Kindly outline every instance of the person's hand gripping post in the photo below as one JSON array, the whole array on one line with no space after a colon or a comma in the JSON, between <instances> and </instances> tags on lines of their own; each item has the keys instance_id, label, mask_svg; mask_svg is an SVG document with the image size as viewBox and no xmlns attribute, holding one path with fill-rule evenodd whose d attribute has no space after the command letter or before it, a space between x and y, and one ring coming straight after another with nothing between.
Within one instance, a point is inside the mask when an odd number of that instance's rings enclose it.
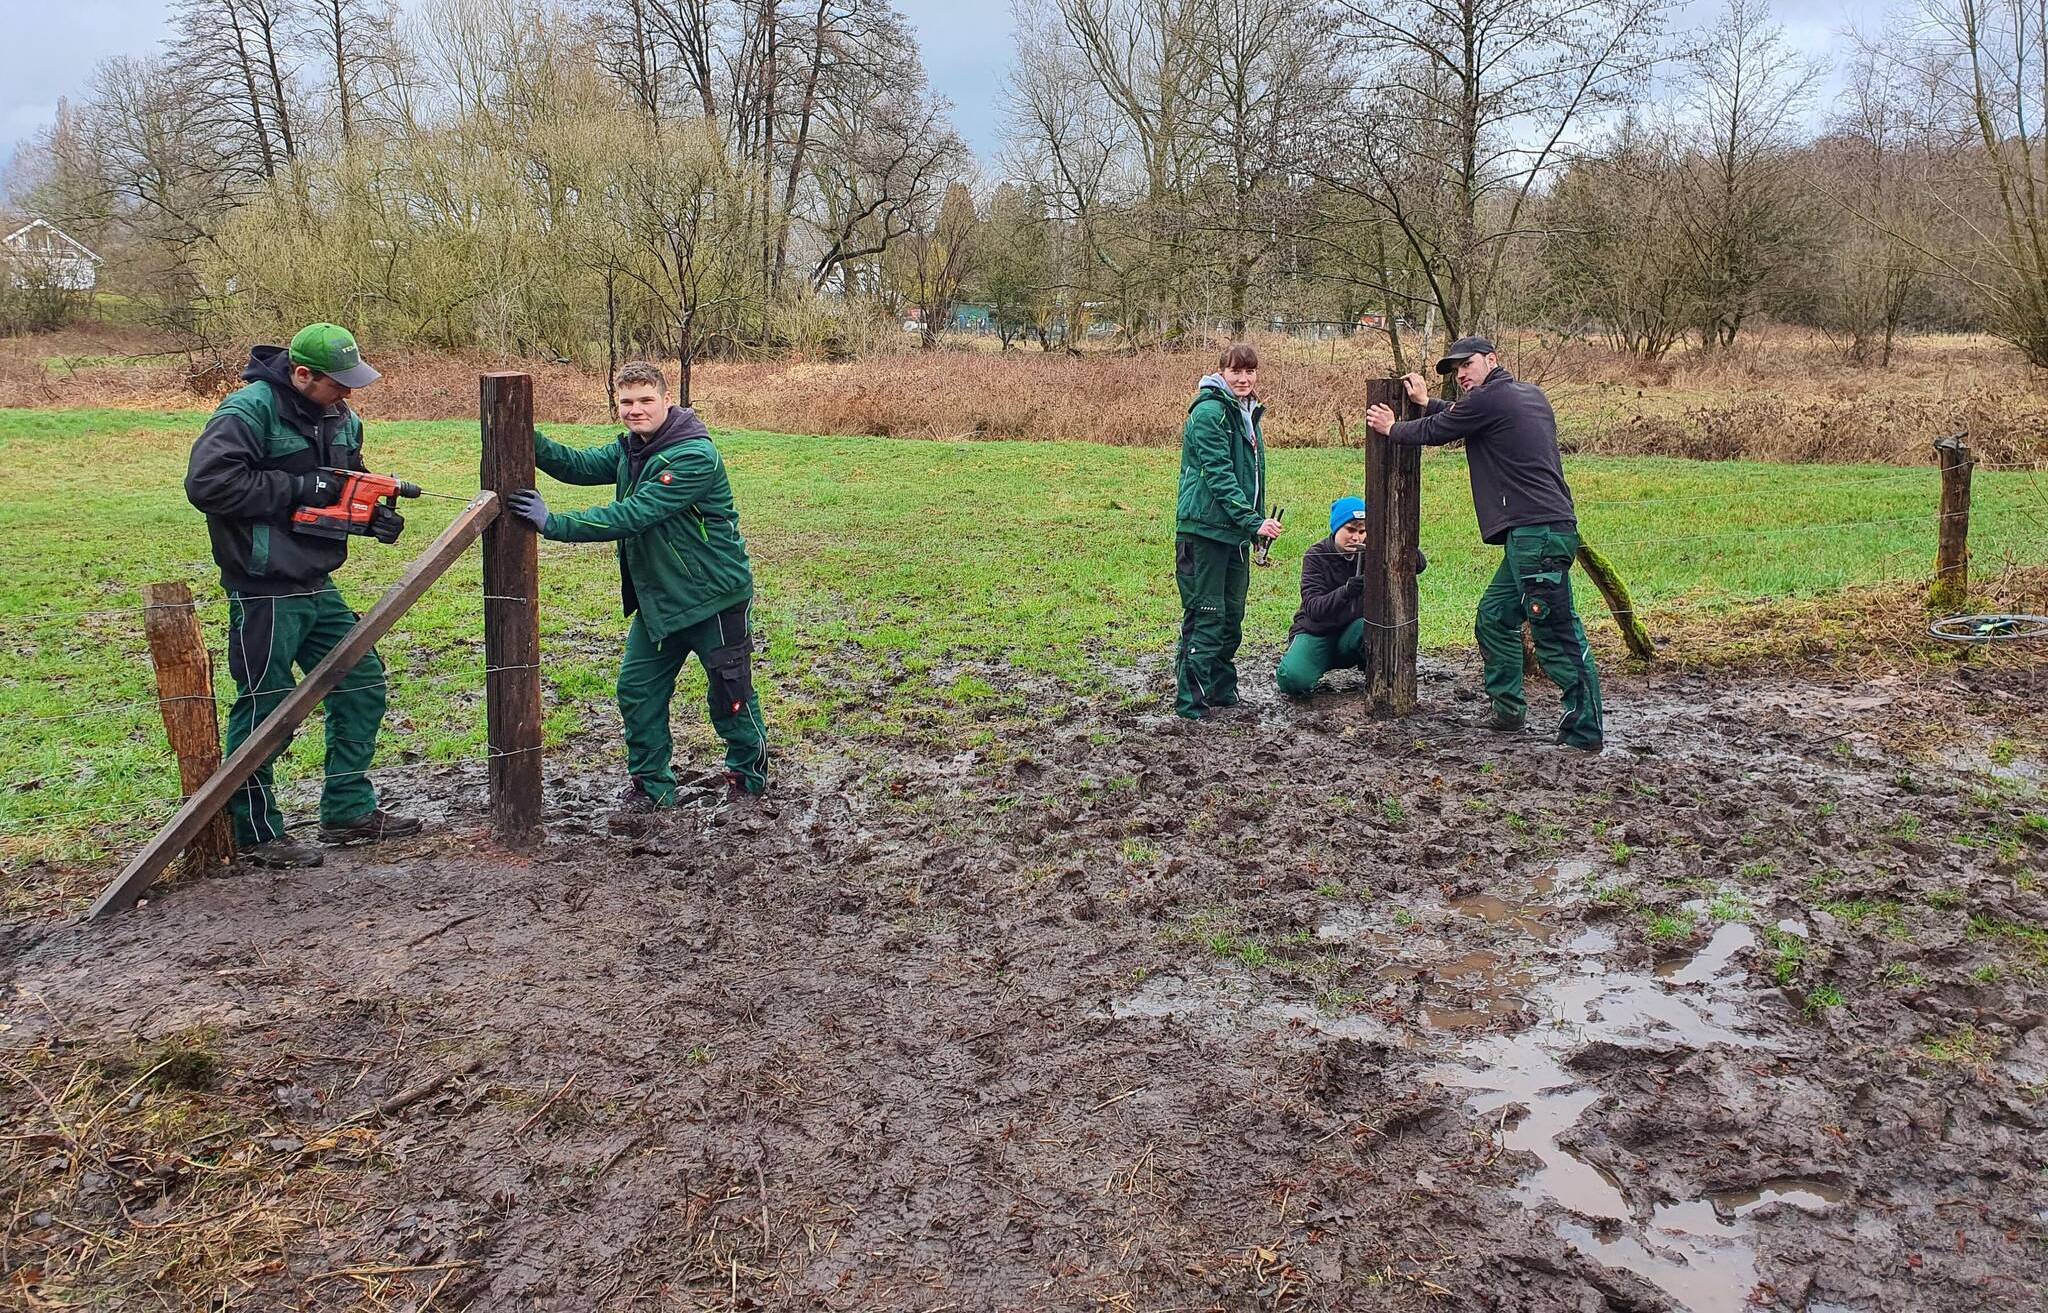
<instances>
[{"instance_id":1,"label":"person's hand gripping post","mask_svg":"<svg viewBox=\"0 0 2048 1313\"><path fill-rule=\"evenodd\" d=\"M1396 421L1396 417L1391 407L1381 404L1377 404L1367 409L1366 422L1369 429L1382 437L1387 436ZM1429 400L1427 381L1420 375L1413 372L1402 377L1401 382L1409 403L1418 409L1426 406Z\"/></svg>"}]
</instances>

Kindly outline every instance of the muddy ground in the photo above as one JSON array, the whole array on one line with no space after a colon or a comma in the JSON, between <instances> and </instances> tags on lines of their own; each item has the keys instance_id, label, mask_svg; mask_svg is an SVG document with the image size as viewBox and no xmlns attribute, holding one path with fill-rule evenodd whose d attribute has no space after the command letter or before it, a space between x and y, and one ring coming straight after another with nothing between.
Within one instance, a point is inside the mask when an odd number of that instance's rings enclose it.
<instances>
[{"instance_id":1,"label":"muddy ground","mask_svg":"<svg viewBox=\"0 0 2048 1313\"><path fill-rule=\"evenodd\" d=\"M1691 673L1609 678L1611 749L1598 759L1467 728L1472 669L1425 662L1421 713L1400 724L1368 721L1346 679L1302 709L1249 681L1249 706L1192 727L1160 715L1157 698L1047 703L1040 723L971 752L898 745L786 767L761 811L693 807L637 836L608 836L601 811L615 785L599 759L550 763L550 845L528 860L488 850L466 776L413 785L452 810L424 840L337 855L319 872L242 874L186 884L105 925L16 927L5 947L10 1299L127 1307L587 1309L937 1309L2038 1310L2048 1276L2048 949L2040 734L2048 665L1846 678ZM184 1090L150 1073L181 1046L203 1054ZM82 1164L83 1143L118 1122L137 1140ZM197 1099L204 1133L182 1141L162 1128ZM171 1246L180 1226L220 1242Z\"/></svg>"}]
</instances>

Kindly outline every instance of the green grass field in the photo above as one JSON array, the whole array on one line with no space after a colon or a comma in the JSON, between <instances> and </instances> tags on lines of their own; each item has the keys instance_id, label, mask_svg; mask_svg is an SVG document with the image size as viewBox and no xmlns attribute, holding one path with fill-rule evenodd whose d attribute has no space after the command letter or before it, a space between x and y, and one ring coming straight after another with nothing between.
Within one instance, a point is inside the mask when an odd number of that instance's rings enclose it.
<instances>
[{"instance_id":1,"label":"green grass field","mask_svg":"<svg viewBox=\"0 0 2048 1313\"><path fill-rule=\"evenodd\" d=\"M759 582L757 621L769 644L758 674L777 739L859 743L910 731L984 742L1027 705L1019 677L1087 693L1134 686L1129 672L1144 658L1163 670L1180 623L1169 560L1177 452L1080 444L960 443L722 433ZM91 857L116 833L165 816L176 801L137 607L144 582L189 580L215 637L226 615L200 516L182 498L184 458L202 415L0 410L0 618L8 659L0 674L0 857ZM1698 463L1656 459L1580 459L1568 463L1586 537L1618 565L1652 622L1767 596L1820 594L1854 585L1925 577L1931 563L1938 480L1932 469ZM481 601L477 566L456 567L380 647L393 673L393 712L378 760L396 769L483 752ZM553 742L614 722L609 687L621 636L616 567L609 547L543 544L543 640ZM1290 512L1274 570L1255 572L1246 639L1249 660L1270 660L1294 611L1300 553L1322 534L1328 501L1360 484L1357 451L1286 450L1271 458L1272 496ZM1499 558L1477 540L1461 456L1426 457L1422 644L1434 649L1468 644L1471 604ZM2048 481L2027 473L1979 472L1971 539L1977 562L2048 560ZM371 424L370 464L460 497L475 490L477 429L461 422ZM360 610L455 513L457 502L425 500L405 506L411 528L396 549L357 539L339 585ZM709 752L696 708L703 680L693 669L678 696L684 751ZM317 734L301 734L283 778L317 771ZM554 506L584 505L599 493L541 481ZM605 441L608 430L560 428L549 432L569 442Z\"/></svg>"}]
</instances>

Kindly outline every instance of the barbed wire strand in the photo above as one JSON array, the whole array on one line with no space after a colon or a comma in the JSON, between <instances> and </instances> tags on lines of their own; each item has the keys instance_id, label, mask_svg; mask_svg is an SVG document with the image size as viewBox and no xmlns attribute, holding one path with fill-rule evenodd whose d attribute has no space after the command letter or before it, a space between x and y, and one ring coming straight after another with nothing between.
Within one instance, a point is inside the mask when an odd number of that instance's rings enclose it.
<instances>
[{"instance_id":1,"label":"barbed wire strand","mask_svg":"<svg viewBox=\"0 0 2048 1313\"><path fill-rule=\"evenodd\" d=\"M275 791L294 790L302 791L334 779L381 778L388 776L438 770L451 770L546 750L542 745L529 748L490 751L459 757L374 767L361 771L324 772L320 774L286 774L284 779L272 781ZM183 806L185 795L158 795L148 798L105 803L35 814L0 818L0 835L15 832L14 827L83 815L100 814L117 816L134 815L144 810L157 811Z\"/></svg>"}]
</instances>

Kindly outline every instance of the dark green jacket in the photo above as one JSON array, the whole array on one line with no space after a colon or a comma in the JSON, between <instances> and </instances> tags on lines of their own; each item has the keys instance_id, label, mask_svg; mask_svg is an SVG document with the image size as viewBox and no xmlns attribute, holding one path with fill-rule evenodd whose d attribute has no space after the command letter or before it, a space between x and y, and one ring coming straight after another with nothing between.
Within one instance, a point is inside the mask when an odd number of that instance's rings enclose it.
<instances>
[{"instance_id":1,"label":"dark green jacket","mask_svg":"<svg viewBox=\"0 0 2048 1313\"><path fill-rule=\"evenodd\" d=\"M1176 533L1193 534L1235 546L1252 541L1265 518L1262 500L1265 495L1266 465L1260 424L1265 408L1255 401L1249 427L1235 397L1211 378L1205 378L1185 422L1176 519Z\"/></svg>"},{"instance_id":2,"label":"dark green jacket","mask_svg":"<svg viewBox=\"0 0 2048 1313\"><path fill-rule=\"evenodd\" d=\"M247 385L226 397L204 428L190 454L185 486L189 502L206 514L212 551L225 588L236 593L266 595L306 592L329 585L329 573L346 562L347 539L295 533L291 526L297 476L323 468L363 470L363 424L345 402L323 410L290 386L291 365L285 347L256 346L242 375Z\"/></svg>"},{"instance_id":3,"label":"dark green jacket","mask_svg":"<svg viewBox=\"0 0 2048 1313\"><path fill-rule=\"evenodd\" d=\"M672 407L663 427L644 441L627 432L605 447L570 448L535 433L538 468L564 483L586 485L615 484L616 501L583 511L550 514L542 534L550 540L577 542L616 541L621 568L622 606L628 616L638 611L651 639L657 642L704 619L750 600L754 594L751 568L725 466L700 419L688 408Z\"/></svg>"}]
</instances>

